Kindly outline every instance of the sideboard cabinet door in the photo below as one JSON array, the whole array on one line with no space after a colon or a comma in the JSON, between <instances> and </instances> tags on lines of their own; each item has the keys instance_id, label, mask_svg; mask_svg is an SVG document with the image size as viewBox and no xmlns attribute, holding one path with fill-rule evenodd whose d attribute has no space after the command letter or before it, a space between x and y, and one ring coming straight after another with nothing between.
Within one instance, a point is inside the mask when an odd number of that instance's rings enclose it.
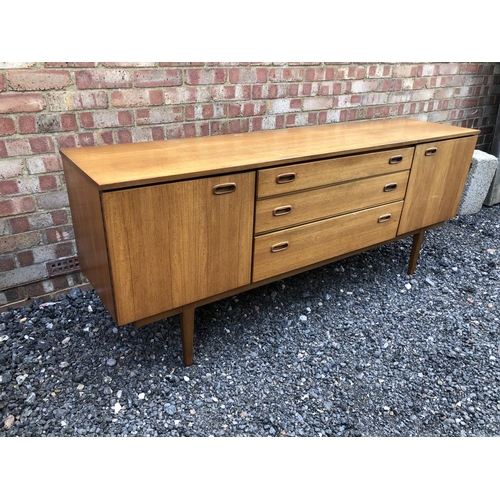
<instances>
[{"instance_id":1,"label":"sideboard cabinet door","mask_svg":"<svg viewBox=\"0 0 500 500\"><path fill-rule=\"evenodd\" d=\"M255 172L250 172L106 192L101 196L118 324L124 324L146 318L249 283L251 275L252 244L255 180Z\"/></svg>"},{"instance_id":2,"label":"sideboard cabinet door","mask_svg":"<svg viewBox=\"0 0 500 500\"><path fill-rule=\"evenodd\" d=\"M476 136L440 141L418 145L415 149L415 153L411 171L398 233L399 235L428 226L439 223L456 216L477 138Z\"/></svg>"}]
</instances>

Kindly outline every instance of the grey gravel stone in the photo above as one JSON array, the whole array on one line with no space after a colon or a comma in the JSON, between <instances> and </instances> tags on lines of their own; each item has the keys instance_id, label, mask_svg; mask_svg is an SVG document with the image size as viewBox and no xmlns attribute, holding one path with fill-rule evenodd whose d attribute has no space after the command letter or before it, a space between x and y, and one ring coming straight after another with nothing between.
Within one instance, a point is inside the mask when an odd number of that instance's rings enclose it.
<instances>
[{"instance_id":1,"label":"grey gravel stone","mask_svg":"<svg viewBox=\"0 0 500 500\"><path fill-rule=\"evenodd\" d=\"M415 275L409 278L406 273L412 239L404 240L196 309L195 363L184 368L178 318L173 317L139 328L116 325L94 292L75 290L42 306L38 303L0 313L0 330L4 338L0 347L0 436L435 436L500 436L500 205L473 214L461 216L426 234Z\"/></svg>"}]
</instances>

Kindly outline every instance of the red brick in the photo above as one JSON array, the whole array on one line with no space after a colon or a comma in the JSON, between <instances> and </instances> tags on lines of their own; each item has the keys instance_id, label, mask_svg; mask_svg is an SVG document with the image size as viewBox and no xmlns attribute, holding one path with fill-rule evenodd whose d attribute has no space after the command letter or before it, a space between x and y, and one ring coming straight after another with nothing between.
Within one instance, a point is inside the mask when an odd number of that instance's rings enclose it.
<instances>
[{"instance_id":1,"label":"red brick","mask_svg":"<svg viewBox=\"0 0 500 500\"><path fill-rule=\"evenodd\" d=\"M48 70L44 70L38 71L30 69L31 70L19 71L7 71L6 76L9 85L13 90L20 91L47 90L59 90L69 86L72 84L70 73L68 71Z\"/></svg>"},{"instance_id":2,"label":"red brick","mask_svg":"<svg viewBox=\"0 0 500 500\"><path fill-rule=\"evenodd\" d=\"M32 298L41 296L45 294L46 292L44 287L44 283L46 283L46 281L44 282L39 282L28 284L26 287L26 292L28 297Z\"/></svg>"},{"instance_id":3,"label":"red brick","mask_svg":"<svg viewBox=\"0 0 500 500\"><path fill-rule=\"evenodd\" d=\"M94 117L93 113L89 112L84 112L86 113L80 113L80 122L83 128L93 128L94 126Z\"/></svg>"},{"instance_id":4,"label":"red brick","mask_svg":"<svg viewBox=\"0 0 500 500\"><path fill-rule=\"evenodd\" d=\"M186 84L191 85L203 85L218 84L225 83L227 79L227 71L221 67L217 69L194 69L186 70Z\"/></svg>"},{"instance_id":5,"label":"red brick","mask_svg":"<svg viewBox=\"0 0 500 500\"><path fill-rule=\"evenodd\" d=\"M0 116L0 135L11 135L15 133L15 124L13 119L11 118L5 118Z\"/></svg>"},{"instance_id":6,"label":"red brick","mask_svg":"<svg viewBox=\"0 0 500 500\"><path fill-rule=\"evenodd\" d=\"M32 115L23 115L18 117L18 125L20 134L33 134L37 132L36 118Z\"/></svg>"},{"instance_id":7,"label":"red brick","mask_svg":"<svg viewBox=\"0 0 500 500\"><path fill-rule=\"evenodd\" d=\"M80 121L83 128L105 128L125 126L129 126L133 124L133 115L131 111L123 111L107 110L105 111L97 111L93 113L88 112L80 113Z\"/></svg>"},{"instance_id":8,"label":"red brick","mask_svg":"<svg viewBox=\"0 0 500 500\"><path fill-rule=\"evenodd\" d=\"M34 256L32 251L30 250L25 250L27 251L18 252L17 255L17 259L21 267L25 267L33 264L34 262Z\"/></svg>"},{"instance_id":9,"label":"red brick","mask_svg":"<svg viewBox=\"0 0 500 500\"><path fill-rule=\"evenodd\" d=\"M151 90L143 89L130 89L132 90L114 91L111 95L112 105L116 107L121 107L154 106L163 104L163 93L161 89L155 89Z\"/></svg>"},{"instance_id":10,"label":"red brick","mask_svg":"<svg viewBox=\"0 0 500 500\"><path fill-rule=\"evenodd\" d=\"M476 64L463 64L465 65L461 65L459 71L461 73L466 73L475 74L477 73L479 68L480 68L480 65Z\"/></svg>"},{"instance_id":11,"label":"red brick","mask_svg":"<svg viewBox=\"0 0 500 500\"><path fill-rule=\"evenodd\" d=\"M305 72L305 81L315 81L334 80L334 68L307 68Z\"/></svg>"},{"instance_id":12,"label":"red brick","mask_svg":"<svg viewBox=\"0 0 500 500\"><path fill-rule=\"evenodd\" d=\"M38 156L26 159L27 168L30 174L37 174L49 172L54 172L63 170L61 157L58 155L56 156Z\"/></svg>"},{"instance_id":13,"label":"red brick","mask_svg":"<svg viewBox=\"0 0 500 500\"><path fill-rule=\"evenodd\" d=\"M73 238L73 227L68 225L64 226L61 226L57 228L50 228L44 231L43 230L44 239L45 244L51 244L58 243L62 241L69 240Z\"/></svg>"},{"instance_id":14,"label":"red brick","mask_svg":"<svg viewBox=\"0 0 500 500\"><path fill-rule=\"evenodd\" d=\"M58 135L57 140L59 149L61 149L77 147L94 146L95 142L93 133L87 132L88 133L83 133L67 135Z\"/></svg>"},{"instance_id":15,"label":"red brick","mask_svg":"<svg viewBox=\"0 0 500 500\"><path fill-rule=\"evenodd\" d=\"M133 142L132 138L132 134L130 130L118 130L117 136L118 142L118 144L128 143L132 143Z\"/></svg>"},{"instance_id":16,"label":"red brick","mask_svg":"<svg viewBox=\"0 0 500 500\"><path fill-rule=\"evenodd\" d=\"M178 86L182 84L182 74L181 70L171 69L161 70L139 70L134 73L134 83L136 87L163 87Z\"/></svg>"},{"instance_id":17,"label":"red brick","mask_svg":"<svg viewBox=\"0 0 500 500\"><path fill-rule=\"evenodd\" d=\"M55 249L57 259L67 257L75 255L75 251L73 242L67 242L56 245Z\"/></svg>"},{"instance_id":18,"label":"red brick","mask_svg":"<svg viewBox=\"0 0 500 500\"><path fill-rule=\"evenodd\" d=\"M47 156L43 159L43 163L46 172L56 172L63 169L62 161L60 156Z\"/></svg>"},{"instance_id":19,"label":"red brick","mask_svg":"<svg viewBox=\"0 0 500 500\"><path fill-rule=\"evenodd\" d=\"M426 82L426 78L416 78L413 80L413 84L412 89L416 90L425 88Z\"/></svg>"},{"instance_id":20,"label":"red brick","mask_svg":"<svg viewBox=\"0 0 500 500\"><path fill-rule=\"evenodd\" d=\"M111 131L103 131L105 132L100 132L98 136L97 144L102 145L109 145L114 144L114 139L113 132Z\"/></svg>"},{"instance_id":21,"label":"red brick","mask_svg":"<svg viewBox=\"0 0 500 500\"><path fill-rule=\"evenodd\" d=\"M20 250L26 249L36 245L40 243L40 235L38 231L33 231L15 235L7 236L0 239L0 254L5 254Z\"/></svg>"},{"instance_id":22,"label":"red brick","mask_svg":"<svg viewBox=\"0 0 500 500\"><path fill-rule=\"evenodd\" d=\"M261 117L252 117L250 121L252 131L261 131L262 129L263 118Z\"/></svg>"},{"instance_id":23,"label":"red brick","mask_svg":"<svg viewBox=\"0 0 500 500\"><path fill-rule=\"evenodd\" d=\"M166 106L156 107L152 109L140 109L136 111L136 121L137 125L143 125L165 123L169 123L183 121L184 117L182 107Z\"/></svg>"},{"instance_id":24,"label":"red brick","mask_svg":"<svg viewBox=\"0 0 500 500\"><path fill-rule=\"evenodd\" d=\"M68 220L68 215L66 210L55 210L57 211L53 211L50 213L53 223L53 225L56 226L60 225L67 224Z\"/></svg>"},{"instance_id":25,"label":"red brick","mask_svg":"<svg viewBox=\"0 0 500 500\"><path fill-rule=\"evenodd\" d=\"M60 117L61 125L61 129L64 131L77 130L78 126L76 120L76 116L73 114L61 114Z\"/></svg>"},{"instance_id":26,"label":"red brick","mask_svg":"<svg viewBox=\"0 0 500 500\"><path fill-rule=\"evenodd\" d=\"M459 102L460 107L464 108L467 107L477 107L479 104L479 100L470 98L471 99L462 99L461 102Z\"/></svg>"},{"instance_id":27,"label":"red brick","mask_svg":"<svg viewBox=\"0 0 500 500\"><path fill-rule=\"evenodd\" d=\"M304 77L304 70L301 68L281 68L277 69L269 69L269 81L274 82L295 82L302 81Z\"/></svg>"},{"instance_id":28,"label":"red brick","mask_svg":"<svg viewBox=\"0 0 500 500\"><path fill-rule=\"evenodd\" d=\"M4 75L0 74L0 92L5 91L7 87L6 85L6 81L5 80Z\"/></svg>"},{"instance_id":29,"label":"red brick","mask_svg":"<svg viewBox=\"0 0 500 500\"><path fill-rule=\"evenodd\" d=\"M195 137L206 136L210 135L210 126L208 122L198 122L196 123L187 123L182 125L182 137Z\"/></svg>"},{"instance_id":30,"label":"red brick","mask_svg":"<svg viewBox=\"0 0 500 500\"><path fill-rule=\"evenodd\" d=\"M43 175L45 176L40 176L38 177L39 185L41 190L44 191L54 190L59 188L58 183L57 177L53 175Z\"/></svg>"},{"instance_id":31,"label":"red brick","mask_svg":"<svg viewBox=\"0 0 500 500\"><path fill-rule=\"evenodd\" d=\"M14 258L13 257L9 255L10 256L0 256L0 272L3 272L11 270L15 268L16 267Z\"/></svg>"},{"instance_id":32,"label":"red brick","mask_svg":"<svg viewBox=\"0 0 500 500\"><path fill-rule=\"evenodd\" d=\"M35 137L29 139L30 146L33 154L38 154L43 153L54 152L54 145L50 137Z\"/></svg>"},{"instance_id":33,"label":"red brick","mask_svg":"<svg viewBox=\"0 0 500 500\"><path fill-rule=\"evenodd\" d=\"M11 113L32 112L42 111L46 105L45 100L42 94L0 94L0 113Z\"/></svg>"},{"instance_id":34,"label":"red brick","mask_svg":"<svg viewBox=\"0 0 500 500\"><path fill-rule=\"evenodd\" d=\"M3 196L9 196L14 195L19 193L19 185L17 181L15 180L4 180L0 181L0 194Z\"/></svg>"},{"instance_id":35,"label":"red brick","mask_svg":"<svg viewBox=\"0 0 500 500\"><path fill-rule=\"evenodd\" d=\"M178 139L184 137L183 132L183 125L175 125L173 126L171 125L166 127L166 135L167 139Z\"/></svg>"},{"instance_id":36,"label":"red brick","mask_svg":"<svg viewBox=\"0 0 500 500\"><path fill-rule=\"evenodd\" d=\"M237 119L235 120L229 120L215 121L211 122L210 127L210 135L217 135L232 134L239 133L248 132L249 128L249 123L248 119Z\"/></svg>"},{"instance_id":37,"label":"red brick","mask_svg":"<svg viewBox=\"0 0 500 500\"><path fill-rule=\"evenodd\" d=\"M128 88L132 86L131 78L129 72L124 70L103 70L95 69L97 70L79 71L75 72L76 78L77 89L95 89L118 88Z\"/></svg>"},{"instance_id":38,"label":"red brick","mask_svg":"<svg viewBox=\"0 0 500 500\"><path fill-rule=\"evenodd\" d=\"M224 86L212 87L212 98L218 100L228 100L235 99L236 95L236 86L232 85L222 85Z\"/></svg>"},{"instance_id":39,"label":"red brick","mask_svg":"<svg viewBox=\"0 0 500 500\"><path fill-rule=\"evenodd\" d=\"M61 135L57 137L58 148L60 149L71 148L76 147L76 139L75 135L65 135L61 136Z\"/></svg>"},{"instance_id":40,"label":"red brick","mask_svg":"<svg viewBox=\"0 0 500 500\"><path fill-rule=\"evenodd\" d=\"M17 302L21 300L26 299L26 295L25 288L23 287L17 287L6 290L4 293L7 300L7 301L13 303L13 302Z\"/></svg>"},{"instance_id":41,"label":"red brick","mask_svg":"<svg viewBox=\"0 0 500 500\"><path fill-rule=\"evenodd\" d=\"M51 109L62 111L67 110L103 109L108 108L108 96L106 92L101 90L96 91L75 92L70 92L57 95L63 98L63 104L57 105L52 104L49 97L49 101L51 104Z\"/></svg>"},{"instance_id":42,"label":"red brick","mask_svg":"<svg viewBox=\"0 0 500 500\"><path fill-rule=\"evenodd\" d=\"M66 288L69 286L68 279L69 276L75 276L72 274L67 274L69 275L56 276L50 279L49 281L52 285L53 290L61 290ZM77 282L80 283L80 279L77 280ZM76 273L79 274L81 273Z\"/></svg>"}]
</instances>

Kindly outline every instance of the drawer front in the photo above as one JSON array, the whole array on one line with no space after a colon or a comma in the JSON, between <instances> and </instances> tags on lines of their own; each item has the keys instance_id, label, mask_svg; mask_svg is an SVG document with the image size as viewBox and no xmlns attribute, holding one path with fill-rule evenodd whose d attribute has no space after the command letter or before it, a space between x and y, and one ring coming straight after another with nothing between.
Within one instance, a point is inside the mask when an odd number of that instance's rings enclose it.
<instances>
[{"instance_id":1,"label":"drawer front","mask_svg":"<svg viewBox=\"0 0 500 500\"><path fill-rule=\"evenodd\" d=\"M351 252L365 248L395 238L401 213L403 202L397 202L320 221L255 237L254 242L254 260L252 281L255 282Z\"/></svg>"},{"instance_id":2,"label":"drawer front","mask_svg":"<svg viewBox=\"0 0 500 500\"><path fill-rule=\"evenodd\" d=\"M289 194L257 201L256 206L255 233L262 233L300 224L378 205L390 203L404 198L409 175L409 171L404 171L316 189Z\"/></svg>"},{"instance_id":3,"label":"drawer front","mask_svg":"<svg viewBox=\"0 0 500 500\"><path fill-rule=\"evenodd\" d=\"M374 153L363 154L304 163L266 169L261 169L258 173L257 197L260 198L332 184L399 171L410 169L415 148L411 147Z\"/></svg>"}]
</instances>

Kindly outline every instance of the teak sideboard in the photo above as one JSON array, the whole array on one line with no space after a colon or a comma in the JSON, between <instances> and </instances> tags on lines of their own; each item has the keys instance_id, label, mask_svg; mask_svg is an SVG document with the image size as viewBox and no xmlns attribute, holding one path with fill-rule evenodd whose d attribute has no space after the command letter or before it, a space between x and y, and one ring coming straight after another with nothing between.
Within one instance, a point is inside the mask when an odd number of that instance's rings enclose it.
<instances>
[{"instance_id":1,"label":"teak sideboard","mask_svg":"<svg viewBox=\"0 0 500 500\"><path fill-rule=\"evenodd\" d=\"M193 363L194 308L401 238L413 236L408 273L414 272L425 231L456 215L477 139L478 130L400 118L205 137L61 150L80 267L117 323L140 326L179 313L185 366Z\"/></svg>"}]
</instances>

